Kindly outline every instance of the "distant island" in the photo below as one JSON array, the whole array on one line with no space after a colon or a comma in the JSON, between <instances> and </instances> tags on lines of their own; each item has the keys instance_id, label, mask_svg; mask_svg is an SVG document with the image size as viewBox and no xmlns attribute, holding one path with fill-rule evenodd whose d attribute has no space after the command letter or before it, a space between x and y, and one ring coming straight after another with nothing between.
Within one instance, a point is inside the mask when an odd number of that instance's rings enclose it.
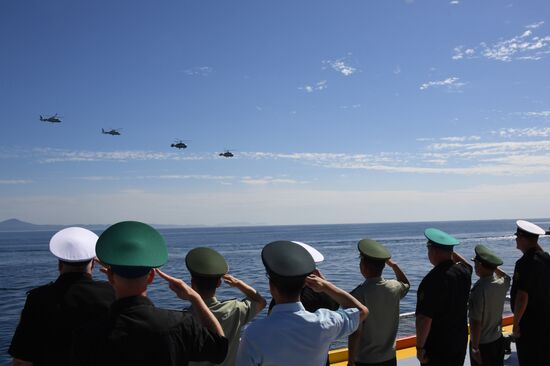
<instances>
[{"instance_id":1,"label":"distant island","mask_svg":"<svg viewBox=\"0 0 550 366\"><path fill-rule=\"evenodd\" d=\"M37 231L57 231L67 227L76 226L86 228L93 231L103 231L110 225L102 224L93 224L87 225L83 224L61 225L57 224L53 225L40 225L27 222L14 218L0 222L0 232L14 232ZM152 224L155 228L160 229L183 228L189 228L212 227L207 225L170 225ZM221 225L216 225L220 227L245 226L262 226L266 224L235 223L229 223Z\"/></svg>"},{"instance_id":2,"label":"distant island","mask_svg":"<svg viewBox=\"0 0 550 366\"><path fill-rule=\"evenodd\" d=\"M4 221L0 222L0 232L12 232L35 231L56 231L69 226L78 226L87 228L91 230L104 230L108 225L38 225L12 218Z\"/></svg>"}]
</instances>

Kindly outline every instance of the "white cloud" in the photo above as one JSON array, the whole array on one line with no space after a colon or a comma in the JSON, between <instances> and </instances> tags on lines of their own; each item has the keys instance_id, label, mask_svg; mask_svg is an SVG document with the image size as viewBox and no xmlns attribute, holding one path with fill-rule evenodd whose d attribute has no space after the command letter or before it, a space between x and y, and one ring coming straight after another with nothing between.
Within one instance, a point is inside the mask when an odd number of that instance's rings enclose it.
<instances>
[{"instance_id":1,"label":"white cloud","mask_svg":"<svg viewBox=\"0 0 550 366\"><path fill-rule=\"evenodd\" d=\"M35 148L32 152L39 162L44 163L77 162L93 162L108 161L125 162L129 161L180 160L203 160L209 158L207 155L189 154L182 152L163 152L147 151L131 150L109 151L83 151L59 149L47 148Z\"/></svg>"},{"instance_id":2,"label":"white cloud","mask_svg":"<svg viewBox=\"0 0 550 366\"><path fill-rule=\"evenodd\" d=\"M507 39L498 41L491 44L481 42L478 47L473 47L467 48L464 46L458 46L453 49L454 53L451 59L458 60L476 58L478 54L486 58L505 62L509 62L515 60L539 60L550 54L550 35L542 36L538 36L534 35L534 31L540 27L545 23L543 21L526 26L527 30L523 31L520 35Z\"/></svg>"},{"instance_id":3,"label":"white cloud","mask_svg":"<svg viewBox=\"0 0 550 366\"><path fill-rule=\"evenodd\" d=\"M306 85L302 87L300 87L297 89L304 90L308 93L311 93L315 91L321 91L327 88L328 87L327 82L326 80L322 80L313 85Z\"/></svg>"},{"instance_id":4,"label":"white cloud","mask_svg":"<svg viewBox=\"0 0 550 366\"><path fill-rule=\"evenodd\" d=\"M538 112L526 112L523 114L527 117L533 117L546 118L550 118L550 111L542 111Z\"/></svg>"},{"instance_id":5,"label":"white cloud","mask_svg":"<svg viewBox=\"0 0 550 366\"><path fill-rule=\"evenodd\" d=\"M502 137L510 138L513 137L550 137L550 127L531 127L529 128L503 128L497 131L493 131L493 134L496 134Z\"/></svg>"},{"instance_id":6,"label":"white cloud","mask_svg":"<svg viewBox=\"0 0 550 366\"><path fill-rule=\"evenodd\" d=\"M196 67L193 67L182 71L186 74L190 76L207 76L211 74L214 70L211 67L207 66L200 66Z\"/></svg>"},{"instance_id":7,"label":"white cloud","mask_svg":"<svg viewBox=\"0 0 550 366\"><path fill-rule=\"evenodd\" d=\"M284 178L276 178L269 176L264 177L260 178L245 177L239 181L243 183L249 185L266 185L287 184L304 184L308 182L304 181L299 181L294 179Z\"/></svg>"},{"instance_id":8,"label":"white cloud","mask_svg":"<svg viewBox=\"0 0 550 366\"><path fill-rule=\"evenodd\" d=\"M443 141L455 142L474 141L482 140L480 136L472 135L474 136L457 136L443 137L439 139Z\"/></svg>"},{"instance_id":9,"label":"white cloud","mask_svg":"<svg viewBox=\"0 0 550 366\"><path fill-rule=\"evenodd\" d=\"M458 81L461 80L457 77L449 77L449 78L442 80L434 81L430 81L422 84L419 88L421 90L425 90L429 88L438 87L444 87L448 89L459 89L461 88L466 84Z\"/></svg>"},{"instance_id":10,"label":"white cloud","mask_svg":"<svg viewBox=\"0 0 550 366\"><path fill-rule=\"evenodd\" d=\"M543 21L539 21L539 22L529 25L526 26L526 28L530 29L534 29L538 28L544 24L545 22Z\"/></svg>"},{"instance_id":11,"label":"white cloud","mask_svg":"<svg viewBox=\"0 0 550 366\"><path fill-rule=\"evenodd\" d=\"M340 58L342 59L332 60L328 60L322 61L322 63L329 66L329 67L345 76L350 76L357 72L358 70L357 68L350 65L346 63L346 58Z\"/></svg>"},{"instance_id":12,"label":"white cloud","mask_svg":"<svg viewBox=\"0 0 550 366\"><path fill-rule=\"evenodd\" d=\"M449 2L451 3L449 4L454 5L458 5L460 2L458 0L454 0Z\"/></svg>"}]
</instances>

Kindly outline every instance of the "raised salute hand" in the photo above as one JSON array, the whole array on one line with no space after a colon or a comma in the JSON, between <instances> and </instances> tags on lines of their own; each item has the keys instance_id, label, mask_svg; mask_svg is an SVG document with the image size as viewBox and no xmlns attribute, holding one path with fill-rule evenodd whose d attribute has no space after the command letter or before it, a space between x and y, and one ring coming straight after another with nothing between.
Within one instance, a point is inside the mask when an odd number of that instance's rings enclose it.
<instances>
[{"instance_id":1,"label":"raised salute hand","mask_svg":"<svg viewBox=\"0 0 550 366\"><path fill-rule=\"evenodd\" d=\"M200 297L196 291L194 290L182 280L171 276L161 271L160 269L156 268L155 271L159 276L167 281L171 290L180 298L186 300L190 300L195 297Z\"/></svg>"}]
</instances>

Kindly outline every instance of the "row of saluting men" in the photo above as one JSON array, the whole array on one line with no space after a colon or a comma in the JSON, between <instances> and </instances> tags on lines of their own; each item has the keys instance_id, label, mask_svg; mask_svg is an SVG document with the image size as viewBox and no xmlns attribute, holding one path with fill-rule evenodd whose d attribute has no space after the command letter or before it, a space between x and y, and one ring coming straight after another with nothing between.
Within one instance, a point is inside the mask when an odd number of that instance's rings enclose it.
<instances>
[{"instance_id":1,"label":"row of saluting men","mask_svg":"<svg viewBox=\"0 0 550 366\"><path fill-rule=\"evenodd\" d=\"M111 226L98 237L89 230L75 227L64 229L54 235L50 242L50 250L59 260L59 276L56 282L30 290L9 350L13 365L277 365L323 365L328 363L327 352L333 340L349 336L349 365L396 365L395 339L399 320L399 302L408 292L410 283L387 249L376 241L368 239L359 240L360 270L366 280L349 294L326 280L316 267L323 255L307 244L284 241L272 242L263 248L261 255L269 280L269 288L273 299L268 316L249 325L241 335L241 328L255 317L266 305L265 299L253 288L228 273L228 266L222 255L210 248L195 248L186 255L186 264L191 274L191 286L159 270L168 260L165 239L153 228L141 222L125 221ZM483 244L475 248L474 267L479 279L470 290L472 266L452 249L460 242L446 232L431 228L425 230L429 260L434 267L422 280L417 293L416 322L417 357L421 364L447 366L464 365L468 333L467 316L471 326L470 355L472 365L502 365L504 353L501 319L505 297L512 279L498 268L503 261ZM516 263L511 293L514 316L513 332L516 340L520 366L550 365L550 257L538 244L538 237L545 233L539 226L520 219L517 223L516 242L523 255ZM192 303L189 311L175 311L156 308L147 296L147 287L157 275L164 279L177 296ZM222 280L245 295L246 299L220 301L214 296ZM91 273L96 262L101 264L109 282L92 280ZM397 277L391 280L384 279L381 275L386 263Z\"/></svg>"}]
</instances>

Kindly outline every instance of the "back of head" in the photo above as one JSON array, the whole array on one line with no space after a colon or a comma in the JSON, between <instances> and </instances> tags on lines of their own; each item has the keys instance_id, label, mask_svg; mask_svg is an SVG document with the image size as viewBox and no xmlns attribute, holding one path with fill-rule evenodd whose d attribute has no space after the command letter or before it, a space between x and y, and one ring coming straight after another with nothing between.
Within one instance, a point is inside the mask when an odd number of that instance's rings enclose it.
<instances>
[{"instance_id":1,"label":"back of head","mask_svg":"<svg viewBox=\"0 0 550 366\"><path fill-rule=\"evenodd\" d=\"M112 272L119 276L130 280L143 278L149 274L152 268L156 268L160 267L166 263L168 256L166 245L164 239L157 230L146 224L134 221L125 221L113 225L106 229L100 236L97 242L96 250L99 260L103 263L107 265Z\"/></svg>"},{"instance_id":2,"label":"back of head","mask_svg":"<svg viewBox=\"0 0 550 366\"><path fill-rule=\"evenodd\" d=\"M98 239L97 235L89 230L78 227L70 227L59 231L50 238L49 247L50 251L59 261L59 267L62 272L87 272L92 267L89 267L90 263L96 254L95 249L96 243Z\"/></svg>"},{"instance_id":3,"label":"back of head","mask_svg":"<svg viewBox=\"0 0 550 366\"><path fill-rule=\"evenodd\" d=\"M299 294L304 284L306 277L315 270L315 263L312 256L305 248L290 241L276 241L266 245L261 252L262 260L270 279L270 283L276 287L284 295L290 297L294 297Z\"/></svg>"},{"instance_id":4,"label":"back of head","mask_svg":"<svg viewBox=\"0 0 550 366\"><path fill-rule=\"evenodd\" d=\"M206 293L213 294L218 286L221 276L227 273L229 269L224 257L220 253L213 249L206 247L197 247L189 251L186 256L185 261L187 267L192 276L192 283L195 289L204 295Z\"/></svg>"}]
</instances>

